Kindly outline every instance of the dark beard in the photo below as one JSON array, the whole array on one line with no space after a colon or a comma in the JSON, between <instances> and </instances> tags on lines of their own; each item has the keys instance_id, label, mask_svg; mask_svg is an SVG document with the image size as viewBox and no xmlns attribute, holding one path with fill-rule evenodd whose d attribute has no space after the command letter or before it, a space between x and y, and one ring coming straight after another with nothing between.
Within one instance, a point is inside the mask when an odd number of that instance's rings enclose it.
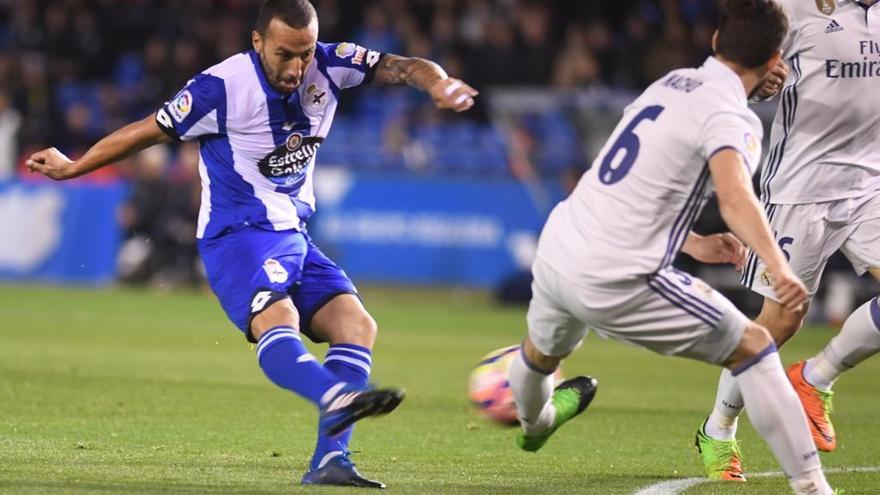
<instances>
[{"instance_id":1,"label":"dark beard","mask_svg":"<svg viewBox=\"0 0 880 495\"><path fill-rule=\"evenodd\" d=\"M287 92L280 87L279 88L278 81L279 79L275 73L271 72L263 52L261 49L258 54L263 71L270 86L277 92L283 95L288 95L293 92Z\"/></svg>"}]
</instances>

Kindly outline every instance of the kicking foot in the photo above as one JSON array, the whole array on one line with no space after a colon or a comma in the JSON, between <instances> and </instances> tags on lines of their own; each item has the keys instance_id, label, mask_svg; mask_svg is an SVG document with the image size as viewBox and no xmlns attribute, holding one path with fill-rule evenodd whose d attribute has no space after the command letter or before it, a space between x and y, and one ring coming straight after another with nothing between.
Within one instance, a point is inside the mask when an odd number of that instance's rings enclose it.
<instances>
[{"instance_id":1,"label":"kicking foot","mask_svg":"<svg viewBox=\"0 0 880 495\"><path fill-rule=\"evenodd\" d=\"M403 400L405 393L403 389L360 389L345 385L320 409L320 430L331 436L339 435L354 423L363 418L387 414L393 411Z\"/></svg>"},{"instance_id":2,"label":"kicking foot","mask_svg":"<svg viewBox=\"0 0 880 495\"><path fill-rule=\"evenodd\" d=\"M520 432L517 437L517 445L524 450L534 452L540 449L560 426L583 412L588 406L596 394L598 383L596 379L586 376L580 376L565 381L556 387L552 396L551 400L556 410L553 426L547 430L537 435L526 435L525 432Z\"/></svg>"}]
</instances>

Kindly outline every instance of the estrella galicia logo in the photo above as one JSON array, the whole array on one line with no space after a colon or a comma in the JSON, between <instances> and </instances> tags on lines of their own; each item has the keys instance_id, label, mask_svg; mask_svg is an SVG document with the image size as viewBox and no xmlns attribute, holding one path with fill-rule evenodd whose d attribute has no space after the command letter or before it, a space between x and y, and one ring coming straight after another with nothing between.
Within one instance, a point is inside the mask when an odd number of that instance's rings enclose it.
<instances>
[{"instance_id":1,"label":"estrella galicia logo","mask_svg":"<svg viewBox=\"0 0 880 495\"><path fill-rule=\"evenodd\" d=\"M316 136L305 136L295 131L279 146L271 153L262 159L258 164L260 172L275 183L284 186L291 186L300 181L300 176L315 155L324 139Z\"/></svg>"}]
</instances>

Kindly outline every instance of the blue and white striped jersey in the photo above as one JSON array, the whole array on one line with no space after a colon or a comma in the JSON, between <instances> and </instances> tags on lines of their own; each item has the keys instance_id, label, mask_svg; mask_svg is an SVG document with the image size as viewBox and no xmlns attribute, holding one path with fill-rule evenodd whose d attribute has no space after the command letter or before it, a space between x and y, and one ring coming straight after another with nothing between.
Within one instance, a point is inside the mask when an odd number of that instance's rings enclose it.
<instances>
[{"instance_id":1,"label":"blue and white striped jersey","mask_svg":"<svg viewBox=\"0 0 880 495\"><path fill-rule=\"evenodd\" d=\"M212 238L240 225L250 225L269 230L301 230L316 208L313 185L316 152L329 132L337 106L340 91L369 82L382 54L350 43L325 44L318 42L314 59L307 69L300 87L287 98L273 89L267 80L257 53L251 51L235 55L199 74L157 112L156 121L165 132L182 141L199 139L202 198L197 231L197 238Z\"/></svg>"}]
</instances>

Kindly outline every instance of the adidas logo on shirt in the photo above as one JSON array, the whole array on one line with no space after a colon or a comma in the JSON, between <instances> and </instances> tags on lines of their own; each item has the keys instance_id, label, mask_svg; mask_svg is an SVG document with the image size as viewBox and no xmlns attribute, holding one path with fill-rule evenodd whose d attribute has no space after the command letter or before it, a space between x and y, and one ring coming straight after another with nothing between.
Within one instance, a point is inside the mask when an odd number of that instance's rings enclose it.
<instances>
[{"instance_id":1,"label":"adidas logo on shirt","mask_svg":"<svg viewBox=\"0 0 880 495\"><path fill-rule=\"evenodd\" d=\"M835 20L832 20L830 24L828 26L825 31L826 34L831 33L842 31L845 29Z\"/></svg>"}]
</instances>

